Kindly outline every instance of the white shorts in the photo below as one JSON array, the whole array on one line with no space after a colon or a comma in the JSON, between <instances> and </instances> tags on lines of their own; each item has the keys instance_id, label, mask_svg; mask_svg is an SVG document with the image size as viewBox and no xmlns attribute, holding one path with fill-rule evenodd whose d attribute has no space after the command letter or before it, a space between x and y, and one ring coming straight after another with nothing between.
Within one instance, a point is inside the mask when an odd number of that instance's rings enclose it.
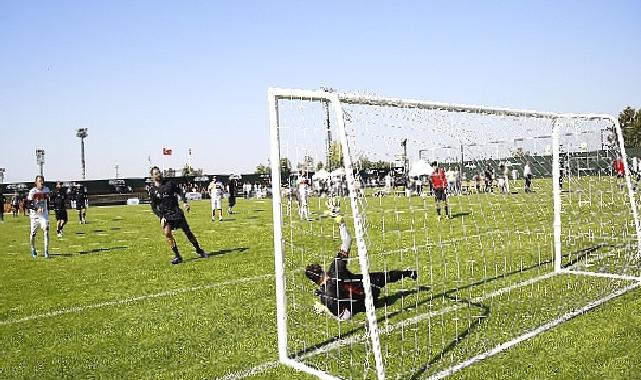
<instances>
[{"instance_id":1,"label":"white shorts","mask_svg":"<svg viewBox=\"0 0 641 380\"><path fill-rule=\"evenodd\" d=\"M222 211L222 199L220 198L216 198L212 199L212 210L216 210L221 209Z\"/></svg>"},{"instance_id":2,"label":"white shorts","mask_svg":"<svg viewBox=\"0 0 641 380\"><path fill-rule=\"evenodd\" d=\"M46 232L49 228L49 223L48 219L40 218L31 218L30 221L31 222L30 229L30 234L34 236L38 229L39 228Z\"/></svg>"}]
</instances>

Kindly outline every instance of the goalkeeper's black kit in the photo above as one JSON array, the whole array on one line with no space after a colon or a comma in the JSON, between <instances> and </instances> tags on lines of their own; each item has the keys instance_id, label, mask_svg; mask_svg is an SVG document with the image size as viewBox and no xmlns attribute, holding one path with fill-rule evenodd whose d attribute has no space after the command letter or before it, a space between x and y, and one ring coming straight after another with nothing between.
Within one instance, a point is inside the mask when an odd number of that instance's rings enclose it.
<instances>
[{"instance_id":1,"label":"goalkeeper's black kit","mask_svg":"<svg viewBox=\"0 0 641 380\"><path fill-rule=\"evenodd\" d=\"M365 311L365 292L362 281L363 275L350 272L347 268L347 254L343 251L339 251L326 273L328 279L316 290L316 294L333 315L337 317L342 317L344 311L348 310L353 315L359 312ZM371 290L375 307L376 305L382 288L388 283L396 282L406 277L416 278L416 271L406 270L408 271L398 271L378 272L370 273Z\"/></svg>"}]
</instances>

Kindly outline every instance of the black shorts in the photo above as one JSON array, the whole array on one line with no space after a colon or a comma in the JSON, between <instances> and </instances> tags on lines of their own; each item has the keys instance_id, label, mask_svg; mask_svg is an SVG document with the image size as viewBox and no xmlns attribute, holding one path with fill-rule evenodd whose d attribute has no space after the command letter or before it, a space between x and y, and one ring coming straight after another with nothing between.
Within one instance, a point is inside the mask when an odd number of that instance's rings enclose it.
<instances>
[{"instance_id":1,"label":"black shorts","mask_svg":"<svg viewBox=\"0 0 641 380\"><path fill-rule=\"evenodd\" d=\"M186 219L182 218L178 219L176 219L166 220L166 225L172 226L171 227L172 230L178 229L181 229L186 232L191 230L188 224Z\"/></svg>"},{"instance_id":2,"label":"black shorts","mask_svg":"<svg viewBox=\"0 0 641 380\"><path fill-rule=\"evenodd\" d=\"M434 190L434 194L437 201L445 201L446 199L446 194L445 189L441 188L437 188L435 189Z\"/></svg>"},{"instance_id":3,"label":"black shorts","mask_svg":"<svg viewBox=\"0 0 641 380\"><path fill-rule=\"evenodd\" d=\"M235 206L236 202L236 197L229 197L228 200L229 203L229 207L231 207Z\"/></svg>"},{"instance_id":4,"label":"black shorts","mask_svg":"<svg viewBox=\"0 0 641 380\"><path fill-rule=\"evenodd\" d=\"M55 216L56 220L63 220L64 222L68 222L68 214L66 209L61 209L59 210L55 210Z\"/></svg>"},{"instance_id":5,"label":"black shorts","mask_svg":"<svg viewBox=\"0 0 641 380\"><path fill-rule=\"evenodd\" d=\"M76 209L79 210L86 209L86 203L83 201L76 201Z\"/></svg>"}]
</instances>

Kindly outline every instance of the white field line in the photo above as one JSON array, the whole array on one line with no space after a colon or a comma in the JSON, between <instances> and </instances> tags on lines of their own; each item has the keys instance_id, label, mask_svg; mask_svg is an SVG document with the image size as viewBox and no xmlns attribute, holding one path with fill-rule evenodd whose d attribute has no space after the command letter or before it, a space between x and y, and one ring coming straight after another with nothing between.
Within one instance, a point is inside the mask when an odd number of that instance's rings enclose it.
<instances>
[{"instance_id":1,"label":"white field line","mask_svg":"<svg viewBox=\"0 0 641 380\"><path fill-rule=\"evenodd\" d=\"M215 379L218 380L237 380L259 374L278 366L281 363L277 360L278 361L267 362L249 369L229 374L225 376Z\"/></svg>"},{"instance_id":2,"label":"white field line","mask_svg":"<svg viewBox=\"0 0 641 380\"><path fill-rule=\"evenodd\" d=\"M468 306L468 303L445 307L442 309L421 314L394 324L385 326L381 328L381 333L385 334L414 325L423 320L440 316ZM531 285L537 282L548 279L557 275L554 271L549 273L518 283L497 290L484 296L476 297L471 300L472 303L479 303L487 300L526 286ZM360 335L349 338L338 340L308 353L302 356L301 359L305 359L312 356L325 353L332 350L367 339L365 335Z\"/></svg>"},{"instance_id":3,"label":"white field line","mask_svg":"<svg viewBox=\"0 0 641 380\"><path fill-rule=\"evenodd\" d=\"M585 313L594 308L602 304L622 295L627 292L641 286L641 282L635 282L629 286L598 300L594 301L582 308L568 313L546 324L529 331L521 336L499 345L484 353L480 354L461 363L440 372L428 378L430 380L440 380L465 368L477 362L497 354L521 342L531 338L541 333L551 329L575 317Z\"/></svg>"},{"instance_id":4,"label":"white field line","mask_svg":"<svg viewBox=\"0 0 641 380\"><path fill-rule=\"evenodd\" d=\"M384 334L413 325L425 319L437 317L464 307L468 305L461 304L447 307L439 310L421 314L417 316L404 320L393 325L388 325L379 330ZM476 297L471 301L475 303L482 302L490 298L496 297L511 291L552 277L556 275L553 271L549 273L506 287L500 289L481 297ZM310 357L328 352L338 348L365 340L367 337L363 335L360 335L349 338L338 340L307 353L297 359L302 360ZM261 373L279 364L278 360L273 362L267 362L249 369L229 374L223 377L214 380L238 380Z\"/></svg>"},{"instance_id":5,"label":"white field line","mask_svg":"<svg viewBox=\"0 0 641 380\"><path fill-rule=\"evenodd\" d=\"M185 293L205 290L214 288L259 280L269 278L275 276L272 274L266 274L260 276L243 278L201 286L174 289L152 294L148 294L119 300L108 301L89 305L72 307L24 317L15 319L11 319L0 321L0 326L6 326L38 319L50 318L72 313L79 313L88 310L129 304L151 299L170 297Z\"/></svg>"}]
</instances>

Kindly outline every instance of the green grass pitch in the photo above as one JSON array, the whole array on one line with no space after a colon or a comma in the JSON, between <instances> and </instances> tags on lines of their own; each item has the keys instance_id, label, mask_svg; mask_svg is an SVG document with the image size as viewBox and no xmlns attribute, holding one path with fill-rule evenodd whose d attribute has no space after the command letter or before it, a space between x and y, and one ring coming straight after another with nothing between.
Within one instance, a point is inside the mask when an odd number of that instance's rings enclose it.
<instances>
[{"instance_id":1,"label":"green grass pitch","mask_svg":"<svg viewBox=\"0 0 641 380\"><path fill-rule=\"evenodd\" d=\"M209 221L209 201L193 202L188 222L211 258L199 260L180 230L176 235L185 263L173 267L169 262L172 257L149 205L88 209L88 224L80 225L73 210L63 238L57 239L51 215L51 259L31 259L28 242L28 218L6 215L0 229L0 379L239 379L248 374L250 379L306 379L311 377L275 363L277 355L271 200L238 200L237 213L218 223ZM500 354L452 375L451 379L558 378L593 378L626 379L641 378L641 324L639 290L635 290ZM391 212L399 203L373 197L368 207L372 225L379 226L383 215L395 215L387 234L371 236L372 250L408 246L407 236L394 231L425 228L413 225L408 213ZM301 243L321 257L333 255L338 239L331 232L332 220L317 218L321 208L313 205L311 225L295 221L292 229ZM301 276L292 279L300 307L291 310L292 321L300 320L309 325L325 323L325 317L306 312L313 299L311 289ZM456 219L435 225L432 198L427 198L423 207L431 230L454 238L461 233ZM420 297L450 289L452 283L422 276L420 283L431 289ZM403 312L404 302L417 302L410 296L389 306L401 310L389 323L397 323L417 315L417 310ZM401 357L388 358L390 367L399 373L428 363L411 363ZM399 352L414 350L398 334L391 334L382 340ZM471 334L462 342L448 353L475 349L480 340ZM533 293L532 303L547 307L546 293ZM403 260L390 259L389 265L407 266L416 257L410 254ZM466 295L473 298L481 294L482 286L469 288ZM470 212L470 218L481 209L462 210L453 200L453 212ZM532 276L519 272L505 282L515 282ZM292 347L296 346L302 331L292 328ZM527 310L527 302L503 310L517 316L519 305ZM512 329L489 323L496 335ZM474 267L461 268L467 280L474 277ZM470 305L465 312L482 313L482 306ZM40 231L36 243L42 256L42 236ZM509 223L526 223L518 214ZM440 258L455 254L441 248ZM437 309L437 302L449 302L441 296L430 307ZM497 336L487 349L505 339ZM449 336L449 325L442 328L442 335ZM446 273L453 268L433 265ZM330 238L315 241L321 232ZM391 291L409 286L403 282ZM304 337L310 342L324 338ZM354 323L363 323L362 315ZM538 222L529 220L534 229Z\"/></svg>"}]
</instances>

